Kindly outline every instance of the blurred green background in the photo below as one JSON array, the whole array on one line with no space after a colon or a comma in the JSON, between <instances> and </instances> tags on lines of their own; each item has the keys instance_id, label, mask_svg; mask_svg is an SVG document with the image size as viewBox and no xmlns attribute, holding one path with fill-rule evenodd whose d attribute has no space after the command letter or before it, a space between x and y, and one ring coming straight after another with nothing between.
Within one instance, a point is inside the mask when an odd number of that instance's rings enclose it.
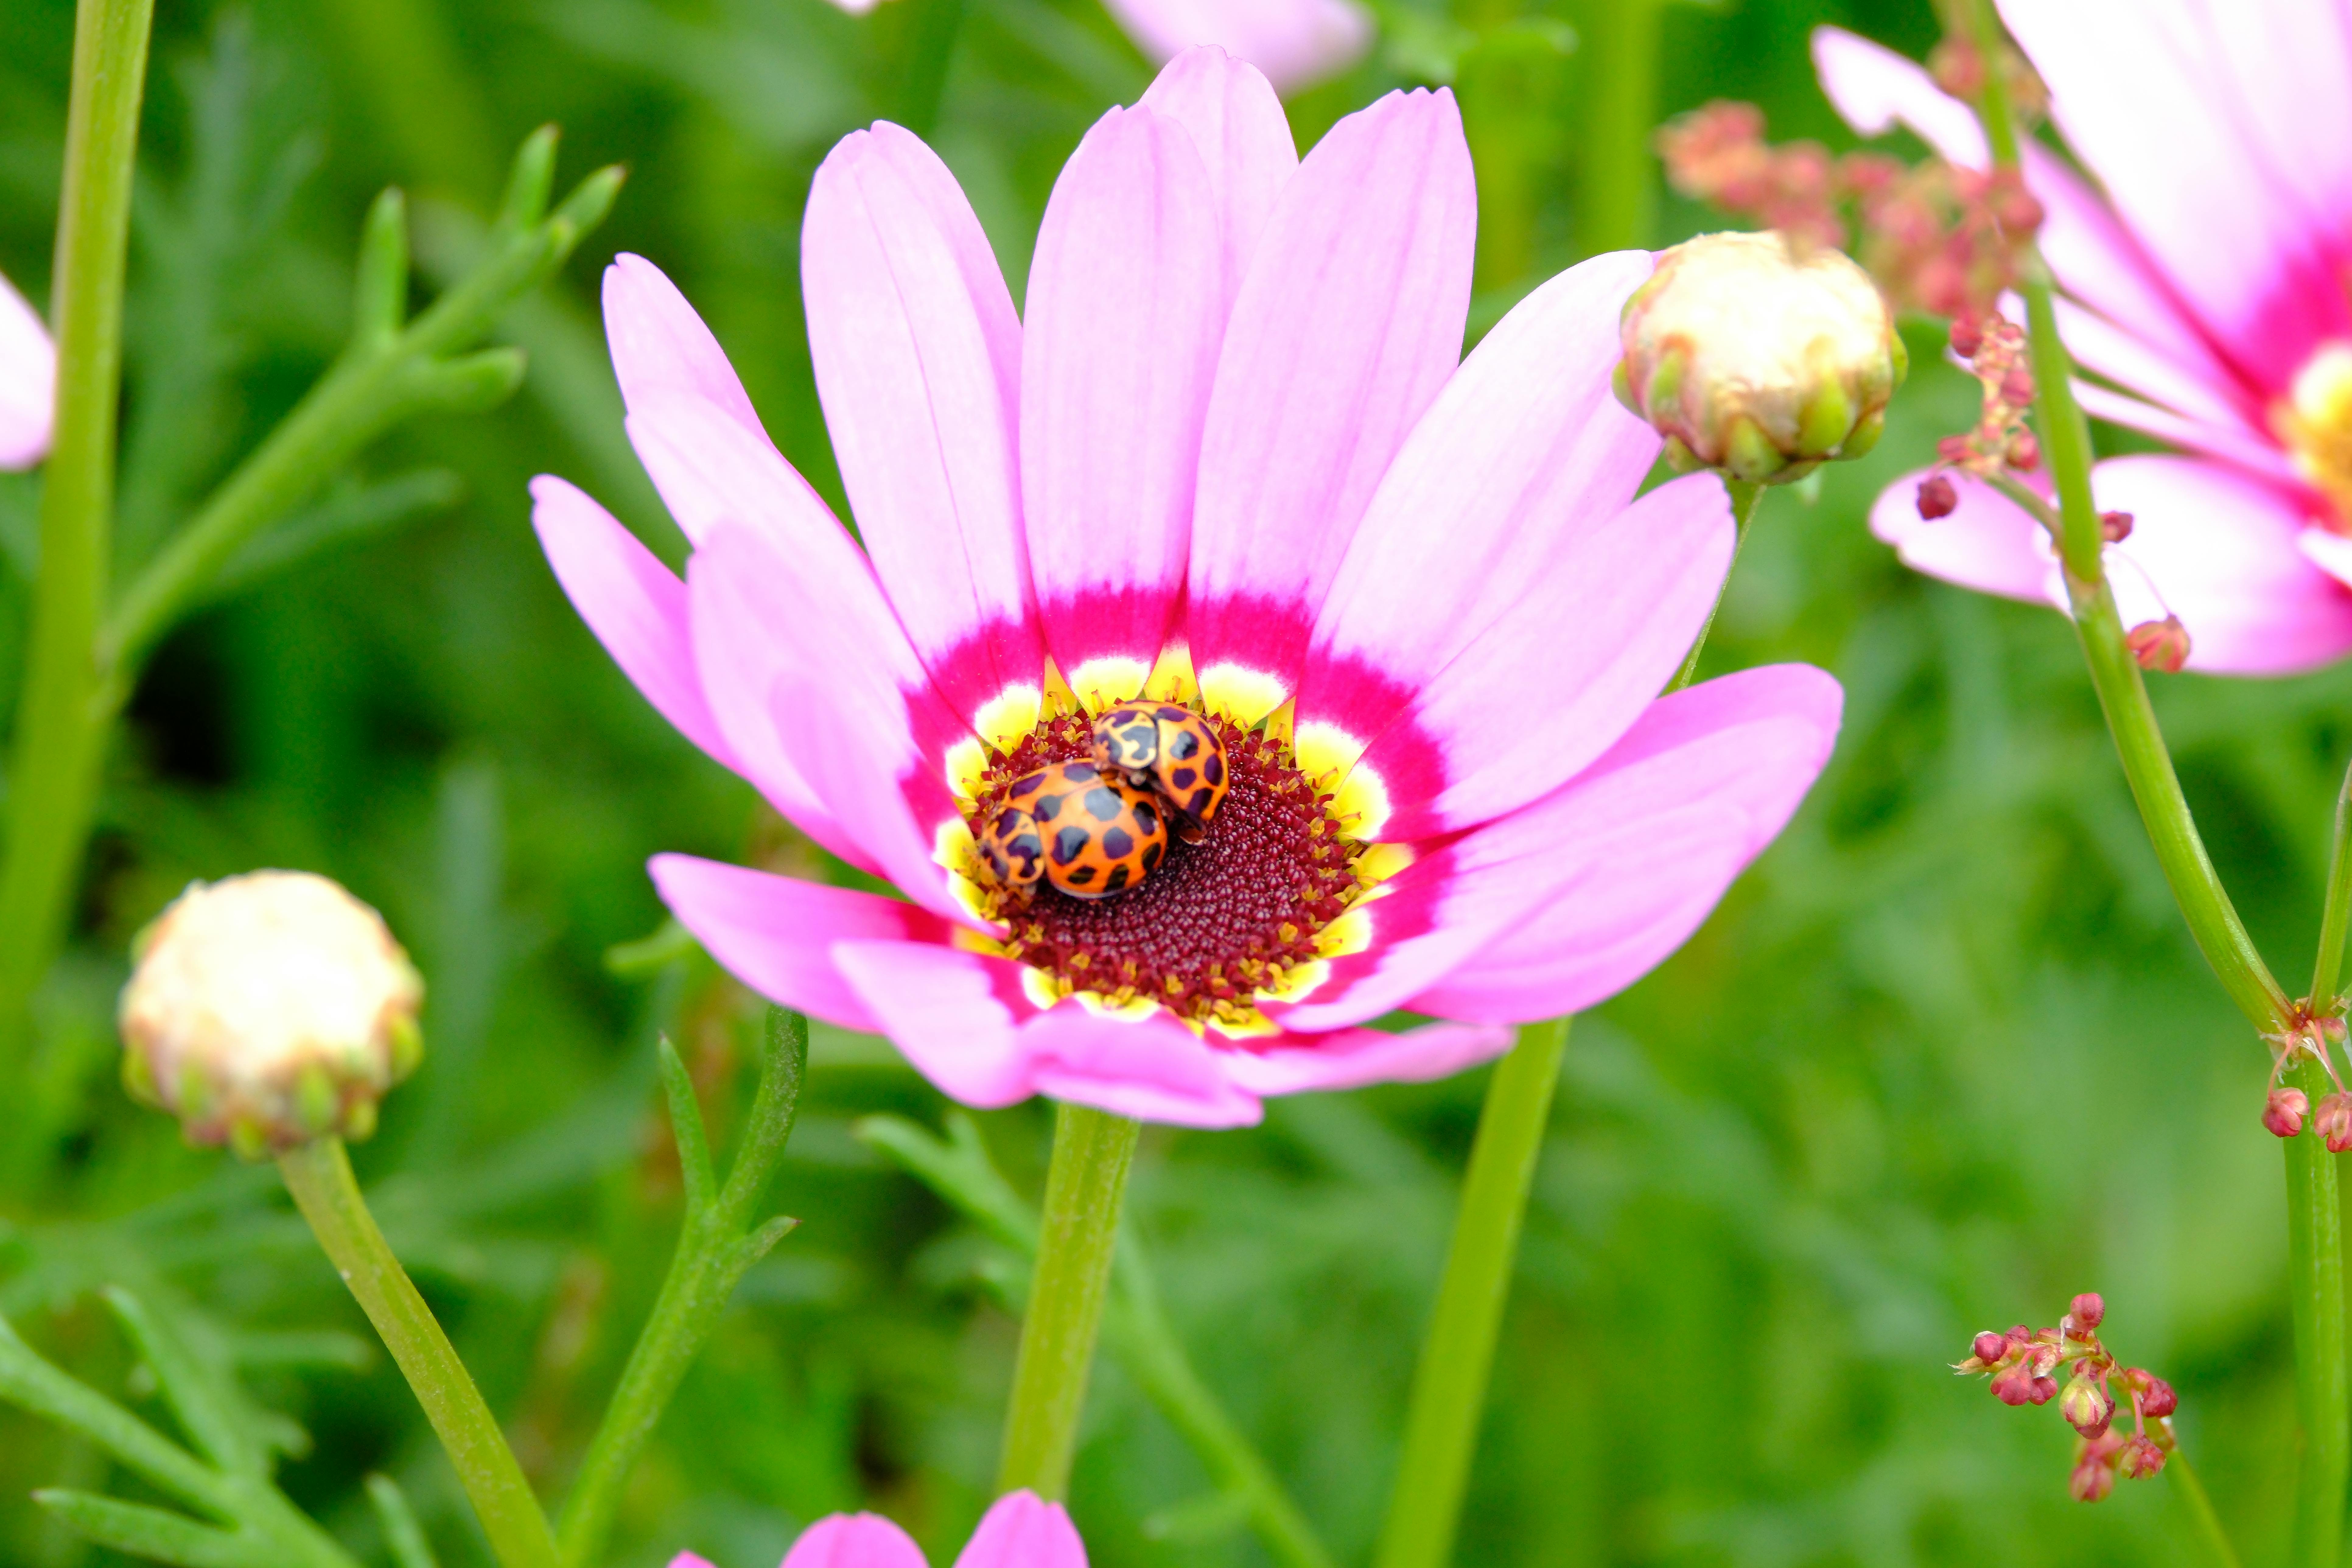
<instances>
[{"instance_id":1,"label":"blurred green background","mask_svg":"<svg viewBox=\"0 0 2352 1568\"><path fill-rule=\"evenodd\" d=\"M425 274L457 266L518 139L560 121L569 174L622 159L634 174L613 220L506 332L533 354L529 389L499 413L403 431L329 500L340 541L194 619L153 661L114 756L72 951L42 998L42 1050L0 1146L0 1309L45 1351L121 1398L148 1396L92 1290L131 1283L313 1438L286 1484L337 1533L382 1560L358 1479L381 1467L406 1483L451 1565L488 1557L415 1404L266 1171L192 1151L118 1091L110 1011L131 935L189 880L272 864L329 872L384 910L428 974L428 1061L358 1158L388 1228L549 1491L574 1462L667 1260L680 1199L652 1069L656 1028L680 1041L720 1128L746 1091L756 1005L698 961L619 975L604 953L662 922L642 865L661 848L787 862L790 837L637 698L565 605L529 532L525 480L551 469L587 484L674 563L684 546L627 455L593 320L598 268L617 248L646 253L677 279L726 343L780 447L840 504L809 374L795 265L806 181L835 138L880 115L929 134L972 196L1018 298L1037 217L1058 164L1104 107L1139 95L1149 68L1090 0L899 0L860 20L814 0L201 0L162 6L135 214L121 549L134 562L309 384L341 343L359 216L384 183L413 192ZM2053 1321L2074 1290L2106 1292L2112 1345L2178 1383L2183 1436L2250 1559L2276 1551L2293 1449L2279 1152L2256 1124L2264 1061L2185 939L2123 787L2063 620L1910 576L1863 528L1875 489L1969 418L1974 395L1923 323L1884 446L1808 500L1776 490L1735 580L1708 666L1809 658L1845 681L1849 716L1835 761L1796 823L1685 952L1573 1032L1459 1552L1465 1564L2186 1563L2192 1550L2170 1481L2127 1485L2095 1509L2066 1499L2072 1436L2052 1410L2011 1412L1948 1372L1976 1328ZM944 1563L984 1504L1017 1326L989 1287L1006 1261L848 1131L877 1110L937 1124L947 1106L880 1043L820 1030L806 1110L772 1201L805 1222L751 1278L627 1497L617 1563L652 1565L689 1546L728 1568L763 1568L817 1514L867 1506L904 1521ZM1184 1340L1344 1561L1369 1555L1484 1075L1281 1103L1255 1131L1148 1135L1131 1201ZM1920 56L1937 30L1927 0L1847 8L1792 0L1665 6L1654 110L1609 68L1622 4L1398 3L1383 51L1292 104L1301 142L1393 85L1449 76L1462 97L1482 183L1479 327L1613 228L1657 244L1710 225L1707 213L1587 172L1604 128L1729 95L1764 103L1775 134L1845 138L1811 80L1807 31L1837 20ZM2290 980L2307 961L2352 673L2258 685L2159 679L2158 700L2210 841L2259 940ZM1105 1360L1073 1498L1097 1565L1260 1563L1180 1439ZM45 298L72 18L67 0L0 5L0 269ZM95 1453L0 1412L0 1560L62 1567L100 1557L44 1521L28 1489L110 1484ZM37 479L0 477L0 708L18 679ZM1034 1105L982 1119L997 1159L1034 1194L1048 1123Z\"/></svg>"}]
</instances>

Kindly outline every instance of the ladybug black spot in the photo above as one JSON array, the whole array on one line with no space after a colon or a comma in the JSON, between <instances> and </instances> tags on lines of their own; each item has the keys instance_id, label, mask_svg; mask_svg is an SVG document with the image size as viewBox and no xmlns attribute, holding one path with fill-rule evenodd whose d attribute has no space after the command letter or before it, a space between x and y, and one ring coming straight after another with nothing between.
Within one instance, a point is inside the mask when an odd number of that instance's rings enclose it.
<instances>
[{"instance_id":1,"label":"ladybug black spot","mask_svg":"<svg viewBox=\"0 0 2352 1568\"><path fill-rule=\"evenodd\" d=\"M1083 887L1092 882L1097 875L1097 868L1090 866L1083 866L1068 871L1066 877L1067 882L1076 886Z\"/></svg>"},{"instance_id":2,"label":"ladybug black spot","mask_svg":"<svg viewBox=\"0 0 2352 1568\"><path fill-rule=\"evenodd\" d=\"M1172 771L1170 776L1170 784L1174 790L1182 791L1192 789L1198 780L1198 772L1191 768L1180 768Z\"/></svg>"},{"instance_id":3,"label":"ladybug black spot","mask_svg":"<svg viewBox=\"0 0 2352 1568\"><path fill-rule=\"evenodd\" d=\"M1190 731L1179 729L1174 734L1168 749L1171 759L1178 761L1189 760L1202 750L1199 738Z\"/></svg>"},{"instance_id":4,"label":"ladybug black spot","mask_svg":"<svg viewBox=\"0 0 2352 1568\"><path fill-rule=\"evenodd\" d=\"M1123 860L1132 853L1135 846L1134 837L1122 827L1113 826L1106 830L1101 840L1101 846L1105 854L1115 860ZM1119 875L1125 876L1123 868Z\"/></svg>"},{"instance_id":5,"label":"ladybug black spot","mask_svg":"<svg viewBox=\"0 0 2352 1568\"><path fill-rule=\"evenodd\" d=\"M1008 795L1016 798L1026 795L1042 786L1046 777L1046 773L1041 771L1027 775L1014 782L1008 790Z\"/></svg>"},{"instance_id":6,"label":"ladybug black spot","mask_svg":"<svg viewBox=\"0 0 2352 1568\"><path fill-rule=\"evenodd\" d=\"M1205 761L1202 766L1203 774L1212 786L1224 783L1225 770L1222 756L1212 754Z\"/></svg>"},{"instance_id":7,"label":"ladybug black spot","mask_svg":"<svg viewBox=\"0 0 2352 1568\"><path fill-rule=\"evenodd\" d=\"M1147 837L1156 837L1160 827L1156 805L1149 798L1134 802L1135 821Z\"/></svg>"},{"instance_id":8,"label":"ladybug black spot","mask_svg":"<svg viewBox=\"0 0 2352 1568\"><path fill-rule=\"evenodd\" d=\"M1057 816L1065 802L1066 797L1056 794L1047 794L1035 801L1031 807L1032 815L1040 822L1051 822Z\"/></svg>"},{"instance_id":9,"label":"ladybug black spot","mask_svg":"<svg viewBox=\"0 0 2352 1568\"><path fill-rule=\"evenodd\" d=\"M1061 771L1065 779L1069 783L1079 784L1090 782L1099 777L1098 772L1091 763L1074 761L1064 765Z\"/></svg>"},{"instance_id":10,"label":"ladybug black spot","mask_svg":"<svg viewBox=\"0 0 2352 1568\"><path fill-rule=\"evenodd\" d=\"M1113 788L1098 787L1087 791L1082 799L1085 808L1093 817L1101 822L1115 822L1122 813L1124 803L1122 797Z\"/></svg>"},{"instance_id":11,"label":"ladybug black spot","mask_svg":"<svg viewBox=\"0 0 2352 1568\"><path fill-rule=\"evenodd\" d=\"M1142 862L1146 875L1156 869L1164 857L1164 844L1160 842L1153 842L1146 847Z\"/></svg>"},{"instance_id":12,"label":"ladybug black spot","mask_svg":"<svg viewBox=\"0 0 2352 1568\"><path fill-rule=\"evenodd\" d=\"M1115 893L1123 889L1128 886L1129 879L1129 868L1124 866L1119 866L1113 868L1105 885L1105 893Z\"/></svg>"},{"instance_id":13,"label":"ladybug black spot","mask_svg":"<svg viewBox=\"0 0 2352 1568\"><path fill-rule=\"evenodd\" d=\"M1089 832L1083 827L1073 826L1061 829L1055 836L1053 843L1053 859L1056 865L1067 866L1085 851L1091 838ZM1091 877L1090 871L1083 877L1073 874L1072 879L1083 882Z\"/></svg>"}]
</instances>

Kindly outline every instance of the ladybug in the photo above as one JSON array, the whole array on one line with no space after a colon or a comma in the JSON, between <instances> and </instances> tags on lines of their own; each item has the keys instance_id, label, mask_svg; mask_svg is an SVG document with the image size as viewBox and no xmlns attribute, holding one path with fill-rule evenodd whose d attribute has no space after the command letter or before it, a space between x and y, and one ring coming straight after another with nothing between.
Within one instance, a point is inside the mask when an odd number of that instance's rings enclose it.
<instances>
[{"instance_id":1,"label":"ladybug","mask_svg":"<svg viewBox=\"0 0 2352 1568\"><path fill-rule=\"evenodd\" d=\"M1169 703L1132 701L1108 708L1093 724L1093 754L1097 765L1120 778L1133 789L1155 794L1166 804L1178 834L1187 844L1202 841L1227 791L1229 779L1223 742L1209 721L1185 708Z\"/></svg>"},{"instance_id":2,"label":"ladybug","mask_svg":"<svg viewBox=\"0 0 2352 1568\"><path fill-rule=\"evenodd\" d=\"M1137 885L1163 861L1168 847L1167 826L1157 802L1149 794L1129 789L1088 762L1072 760L1017 779L975 841L984 865L999 887L1010 889L1033 886L1042 878L1065 893L1082 900L1104 899Z\"/></svg>"}]
</instances>

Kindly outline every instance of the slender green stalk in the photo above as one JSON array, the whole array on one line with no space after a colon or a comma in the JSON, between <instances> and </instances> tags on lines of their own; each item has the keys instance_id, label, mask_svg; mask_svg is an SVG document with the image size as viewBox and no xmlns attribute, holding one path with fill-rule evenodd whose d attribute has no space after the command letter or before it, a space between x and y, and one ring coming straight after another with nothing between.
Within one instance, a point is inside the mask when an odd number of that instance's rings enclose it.
<instances>
[{"instance_id":1,"label":"slender green stalk","mask_svg":"<svg viewBox=\"0 0 2352 1568\"><path fill-rule=\"evenodd\" d=\"M1496 1344L1514 1268L1525 1207L1548 1121L1570 1024L1566 1018L1522 1026L1517 1043L1490 1078L1440 1291L1413 1384L1397 1482L1375 1561L1379 1568L1441 1568L1450 1557L1484 1409Z\"/></svg>"},{"instance_id":2,"label":"slender green stalk","mask_svg":"<svg viewBox=\"0 0 2352 1568\"><path fill-rule=\"evenodd\" d=\"M279 1157L278 1166L297 1205L407 1379L452 1462L502 1568L558 1568L555 1540L506 1439L463 1363L376 1226L358 1188L341 1140L325 1138Z\"/></svg>"},{"instance_id":3,"label":"slender green stalk","mask_svg":"<svg viewBox=\"0 0 2352 1568\"><path fill-rule=\"evenodd\" d=\"M54 433L40 509L40 562L7 801L7 853L0 885L0 1081L19 1073L28 1038L30 1000L61 937L114 701L91 650L108 590L121 374L123 296L135 154L153 0L82 0L78 11L53 296L58 357Z\"/></svg>"},{"instance_id":4,"label":"slender green stalk","mask_svg":"<svg viewBox=\"0 0 2352 1568\"><path fill-rule=\"evenodd\" d=\"M1764 489L1764 486L1727 478L1725 481L1731 503L1736 529L1735 552L1731 565L1735 569L1748 536ZM1667 694L1686 688L1696 677L1699 663L1729 584L1731 572L1727 568L1725 581L1682 666L1664 689Z\"/></svg>"},{"instance_id":5,"label":"slender green stalk","mask_svg":"<svg viewBox=\"0 0 2352 1568\"><path fill-rule=\"evenodd\" d=\"M1657 121L1655 100L1663 0L1602 0L1585 8L1583 77L1587 114L1587 143L1596 153L1583 168L1577 217L1580 242L1589 254L1638 247L1648 238L1655 180L1651 145Z\"/></svg>"},{"instance_id":6,"label":"slender green stalk","mask_svg":"<svg viewBox=\"0 0 2352 1568\"><path fill-rule=\"evenodd\" d=\"M2176 1446L2166 1461L2165 1473L2172 1477L2195 1523L2197 1532L2208 1549L2217 1568L2242 1568L2240 1558L2226 1535L2203 1484L2183 1451Z\"/></svg>"},{"instance_id":7,"label":"slender green stalk","mask_svg":"<svg viewBox=\"0 0 2352 1568\"><path fill-rule=\"evenodd\" d=\"M2104 571L2099 521L2091 487L2092 451L2087 423L2074 395L2072 360L2058 332L2051 281L2037 261L2022 282L2038 396L2038 431L2058 500L2060 554L2074 622L2091 677L2148 836L2188 925L2226 991L2258 1032L2282 1047L2300 1034L2299 1014L2262 960L2211 865L2186 803ZM2347 1428L2347 1346L2340 1203L2334 1160L2315 1132L2284 1140L2298 1415L2303 1429L2292 1562L2305 1568L2340 1568L2347 1471L2352 1466L2352 1428ZM2019 144L2004 74L1989 68L1980 108L1996 162L2016 167ZM2334 1087L2321 1064L2302 1055L2287 1075L2315 1104ZM1990 5L1976 0L1979 50L1995 59L2001 41ZM2334 960L2323 946L2317 972L2332 981ZM2330 906L2338 903L2331 868Z\"/></svg>"},{"instance_id":8,"label":"slender green stalk","mask_svg":"<svg viewBox=\"0 0 2352 1568\"><path fill-rule=\"evenodd\" d=\"M583 1465L562 1515L559 1546L564 1568L581 1568L600 1559L620 1500L622 1487L696 1353L707 1340L741 1278L797 1222L780 1218L753 1226L753 1215L792 1132L806 1063L807 1025L802 1016L775 1008L771 1014L761 1079L739 1150L723 1189L718 1188L691 1080L667 1040L659 1046L687 1195L687 1218L668 1272Z\"/></svg>"},{"instance_id":9,"label":"slender green stalk","mask_svg":"<svg viewBox=\"0 0 2352 1568\"><path fill-rule=\"evenodd\" d=\"M1045 1192L1039 1251L1015 1368L998 1484L1000 1493L1025 1488L1050 1500L1065 1497L1076 1447L1076 1432L1108 1290L1123 1194L1141 1128L1131 1119L1076 1105L1057 1106L1056 1127Z\"/></svg>"},{"instance_id":10,"label":"slender green stalk","mask_svg":"<svg viewBox=\"0 0 2352 1568\"><path fill-rule=\"evenodd\" d=\"M2322 923L2309 1001L2314 1011L2325 1016L2334 1011L2348 921L2352 923L2352 769L2348 769L2337 800Z\"/></svg>"}]
</instances>

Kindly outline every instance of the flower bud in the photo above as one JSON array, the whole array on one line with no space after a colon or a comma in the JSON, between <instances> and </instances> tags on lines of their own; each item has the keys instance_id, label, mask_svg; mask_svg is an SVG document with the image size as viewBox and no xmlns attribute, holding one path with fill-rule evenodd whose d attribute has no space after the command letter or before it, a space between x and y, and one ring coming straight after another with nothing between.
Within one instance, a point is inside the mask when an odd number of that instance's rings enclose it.
<instances>
[{"instance_id":1,"label":"flower bud","mask_svg":"<svg viewBox=\"0 0 2352 1568\"><path fill-rule=\"evenodd\" d=\"M1614 380L1620 400L1667 437L1667 455L1678 467L1710 466L1748 482L1785 482L1803 477L1824 460L1859 457L1879 439L1887 402L1907 369L1907 358L1886 303L1867 274L1843 253L1817 246L1797 255L1779 232L1705 235L1661 253L1653 277L1626 303L1620 331L1625 354Z\"/></svg>"},{"instance_id":2,"label":"flower bud","mask_svg":"<svg viewBox=\"0 0 2352 1568\"><path fill-rule=\"evenodd\" d=\"M2315 1131L2324 1140L2330 1153L2340 1153L2352 1147L2352 1093L2339 1090L2322 1099L2316 1110L2314 1124Z\"/></svg>"},{"instance_id":3,"label":"flower bud","mask_svg":"<svg viewBox=\"0 0 2352 1568\"><path fill-rule=\"evenodd\" d=\"M2076 1501L2095 1502L2105 1500L2114 1490L2115 1472L2103 1458L2087 1456L2075 1465L2070 1476L2070 1491Z\"/></svg>"},{"instance_id":4,"label":"flower bud","mask_svg":"<svg viewBox=\"0 0 2352 1568\"><path fill-rule=\"evenodd\" d=\"M2178 1395L2167 1381L2143 1369L2133 1368L2124 1373L2129 1384L2138 1394L2140 1415L2148 1419L2160 1419L2171 1416L2178 1408Z\"/></svg>"},{"instance_id":5,"label":"flower bud","mask_svg":"<svg viewBox=\"0 0 2352 1568\"><path fill-rule=\"evenodd\" d=\"M2114 1414L2115 1405L2111 1397L2093 1381L2078 1375L2068 1381L2060 1397L2061 1414L2084 1437L2095 1436L2105 1430Z\"/></svg>"},{"instance_id":6,"label":"flower bud","mask_svg":"<svg viewBox=\"0 0 2352 1568\"><path fill-rule=\"evenodd\" d=\"M2104 1319L2104 1300L2097 1292L2083 1292L2074 1297L2070 1303L2069 1315L2073 1329L2080 1333L2095 1330Z\"/></svg>"},{"instance_id":7,"label":"flower bud","mask_svg":"<svg viewBox=\"0 0 2352 1568\"><path fill-rule=\"evenodd\" d=\"M2166 1461L2166 1453L2153 1440L2144 1436L2136 1436L2126 1443L2117 1460L2117 1470L2124 1479L2139 1479L2154 1475L2160 1471Z\"/></svg>"},{"instance_id":8,"label":"flower bud","mask_svg":"<svg viewBox=\"0 0 2352 1568\"><path fill-rule=\"evenodd\" d=\"M2263 1126L2275 1136L2284 1139L2300 1135L2309 1110L2308 1098L2301 1089L2286 1087L2271 1089L2263 1116Z\"/></svg>"},{"instance_id":9,"label":"flower bud","mask_svg":"<svg viewBox=\"0 0 2352 1568\"><path fill-rule=\"evenodd\" d=\"M2033 1363L2029 1360L2018 1363L1997 1374L1991 1381L1990 1388L1993 1394L2004 1404L2013 1406L2045 1404L2058 1394L2058 1384L2050 1377L2037 1374Z\"/></svg>"},{"instance_id":10,"label":"flower bud","mask_svg":"<svg viewBox=\"0 0 2352 1568\"><path fill-rule=\"evenodd\" d=\"M1916 492L1916 509L1919 516L1925 521L1937 521L1949 515L1958 508L1958 498L1955 486L1948 476L1939 473L1931 475L1918 485Z\"/></svg>"},{"instance_id":11,"label":"flower bud","mask_svg":"<svg viewBox=\"0 0 2352 1568\"><path fill-rule=\"evenodd\" d=\"M119 1022L125 1044L124 1080L133 1097L177 1114L192 1143L229 1146L253 1160L332 1134L357 1139L373 1132L380 1096L415 1068L423 1049L416 1021L423 983L379 915L330 879L306 873L267 870L191 887L138 938L135 971L120 1001Z\"/></svg>"},{"instance_id":12,"label":"flower bud","mask_svg":"<svg viewBox=\"0 0 2352 1568\"><path fill-rule=\"evenodd\" d=\"M2131 536L2135 524L2135 514L2118 510L2101 512L2099 519L2101 536L2104 542L2116 543L2124 542Z\"/></svg>"},{"instance_id":13,"label":"flower bud","mask_svg":"<svg viewBox=\"0 0 2352 1568\"><path fill-rule=\"evenodd\" d=\"M1990 1364L1998 1363L2003 1359L2008 1350L2008 1342L2002 1334L1987 1330L1975 1336L1972 1348L1975 1358L1979 1361Z\"/></svg>"}]
</instances>

